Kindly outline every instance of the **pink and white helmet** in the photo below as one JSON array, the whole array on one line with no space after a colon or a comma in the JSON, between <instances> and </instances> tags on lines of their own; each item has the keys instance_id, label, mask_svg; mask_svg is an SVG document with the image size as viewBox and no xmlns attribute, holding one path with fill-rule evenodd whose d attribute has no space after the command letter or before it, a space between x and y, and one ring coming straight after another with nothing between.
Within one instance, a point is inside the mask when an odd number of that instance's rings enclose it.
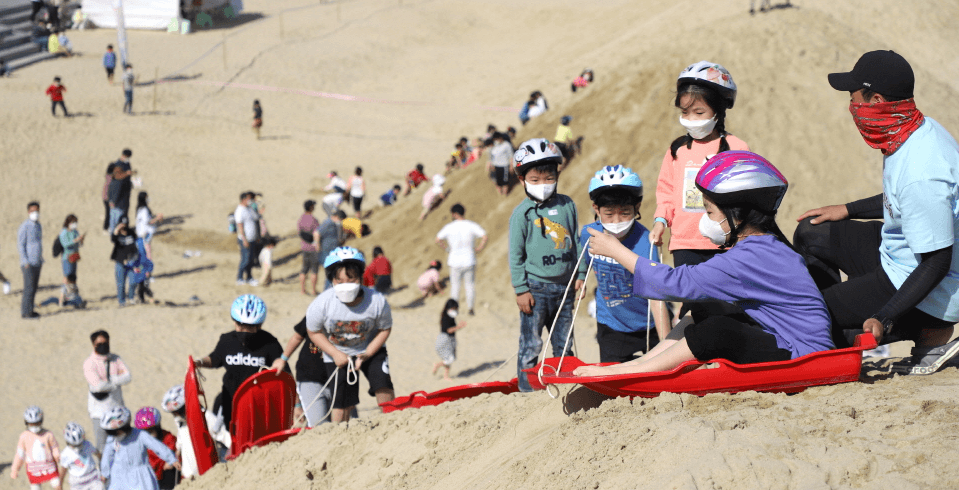
<instances>
[{"instance_id":1,"label":"pink and white helmet","mask_svg":"<svg viewBox=\"0 0 959 490\"><path fill-rule=\"evenodd\" d=\"M110 410L101 417L100 425L103 430L114 430L122 428L129 425L131 417L130 411L125 406L116 406Z\"/></svg>"},{"instance_id":2,"label":"pink and white helmet","mask_svg":"<svg viewBox=\"0 0 959 490\"><path fill-rule=\"evenodd\" d=\"M732 108L736 99L737 87L729 71L721 65L704 60L688 66L681 72L677 80L677 87L684 83L694 83L712 88L719 92L728 102L728 107Z\"/></svg>"},{"instance_id":3,"label":"pink and white helmet","mask_svg":"<svg viewBox=\"0 0 959 490\"><path fill-rule=\"evenodd\" d=\"M162 408L168 412L174 412L184 407L185 405L185 391L183 385L176 385L168 390L165 394L162 401Z\"/></svg>"},{"instance_id":4,"label":"pink and white helmet","mask_svg":"<svg viewBox=\"0 0 959 490\"><path fill-rule=\"evenodd\" d=\"M142 407L137 412L134 418L134 426L138 429L149 429L159 425L161 416L160 411L153 407Z\"/></svg>"},{"instance_id":5,"label":"pink and white helmet","mask_svg":"<svg viewBox=\"0 0 959 490\"><path fill-rule=\"evenodd\" d=\"M726 151L718 154L709 159L697 175L695 182L700 191L718 206L725 207L750 206L767 213L775 212L781 203L788 186L787 180L770 162L760 155L747 151Z\"/></svg>"}]
</instances>

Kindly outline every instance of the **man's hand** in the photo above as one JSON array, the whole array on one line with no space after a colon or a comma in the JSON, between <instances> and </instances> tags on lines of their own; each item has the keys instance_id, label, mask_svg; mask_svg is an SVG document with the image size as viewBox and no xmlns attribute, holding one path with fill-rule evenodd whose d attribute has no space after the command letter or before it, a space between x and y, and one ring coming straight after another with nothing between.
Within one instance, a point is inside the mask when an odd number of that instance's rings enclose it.
<instances>
[{"instance_id":1,"label":"man's hand","mask_svg":"<svg viewBox=\"0 0 959 490\"><path fill-rule=\"evenodd\" d=\"M649 235L649 239L654 245L658 246L662 246L663 242L662 238L666 228L665 224L659 221L656 221Z\"/></svg>"},{"instance_id":2,"label":"man's hand","mask_svg":"<svg viewBox=\"0 0 959 490\"><path fill-rule=\"evenodd\" d=\"M529 291L517 295L516 302L521 312L525 314L531 314L533 306L535 306L535 300L532 295Z\"/></svg>"},{"instance_id":3,"label":"man's hand","mask_svg":"<svg viewBox=\"0 0 959 490\"><path fill-rule=\"evenodd\" d=\"M277 358L272 364L270 368L271 370L274 369L276 370L276 374L279 375L287 365L287 362L281 358Z\"/></svg>"},{"instance_id":4,"label":"man's hand","mask_svg":"<svg viewBox=\"0 0 959 490\"><path fill-rule=\"evenodd\" d=\"M815 217L809 222L814 225L829 221L841 221L849 218L849 213L847 207L844 205L832 205L809 210L807 211L797 218L797 221L801 221L808 217Z\"/></svg>"},{"instance_id":5,"label":"man's hand","mask_svg":"<svg viewBox=\"0 0 959 490\"><path fill-rule=\"evenodd\" d=\"M863 331L866 333L872 333L878 343L882 340L884 333L884 327L880 321L874 318L869 318L864 322L863 327Z\"/></svg>"}]
</instances>

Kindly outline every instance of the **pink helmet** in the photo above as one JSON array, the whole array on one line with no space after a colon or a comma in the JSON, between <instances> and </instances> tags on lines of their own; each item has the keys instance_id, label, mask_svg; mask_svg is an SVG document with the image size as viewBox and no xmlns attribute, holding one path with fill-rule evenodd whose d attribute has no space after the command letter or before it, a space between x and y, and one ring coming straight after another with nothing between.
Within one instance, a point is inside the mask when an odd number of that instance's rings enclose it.
<instances>
[{"instance_id":1,"label":"pink helmet","mask_svg":"<svg viewBox=\"0 0 959 490\"><path fill-rule=\"evenodd\" d=\"M137 429L150 429L160 424L161 414L155 407L141 407L136 413L134 420L134 424Z\"/></svg>"},{"instance_id":2,"label":"pink helmet","mask_svg":"<svg viewBox=\"0 0 959 490\"><path fill-rule=\"evenodd\" d=\"M786 179L768 160L757 154L747 151L726 151L718 154L709 159L699 172L695 181L697 186L703 194L720 207L750 206L766 213L771 213L777 210L789 184Z\"/></svg>"}]
</instances>

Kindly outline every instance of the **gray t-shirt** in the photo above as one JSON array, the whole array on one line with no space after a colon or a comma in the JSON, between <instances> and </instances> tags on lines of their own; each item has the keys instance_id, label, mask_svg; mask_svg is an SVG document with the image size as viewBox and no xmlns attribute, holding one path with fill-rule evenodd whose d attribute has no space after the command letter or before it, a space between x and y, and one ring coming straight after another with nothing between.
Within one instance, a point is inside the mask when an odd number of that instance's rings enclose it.
<instances>
[{"instance_id":1,"label":"gray t-shirt","mask_svg":"<svg viewBox=\"0 0 959 490\"><path fill-rule=\"evenodd\" d=\"M322 332L339 351L351 356L361 354L380 331L390 329L392 325L391 309L384 295L370 288L362 287L363 298L359 305L348 307L337 298L332 288L328 289L316 297L308 307L306 315L307 330L311 332ZM324 353L324 362L333 362L332 358Z\"/></svg>"},{"instance_id":2,"label":"gray t-shirt","mask_svg":"<svg viewBox=\"0 0 959 490\"><path fill-rule=\"evenodd\" d=\"M320 263L322 264L328 254L342 243L341 237L342 233L342 228L341 224L334 222L332 219L328 218L320 224L318 229L320 236Z\"/></svg>"}]
</instances>

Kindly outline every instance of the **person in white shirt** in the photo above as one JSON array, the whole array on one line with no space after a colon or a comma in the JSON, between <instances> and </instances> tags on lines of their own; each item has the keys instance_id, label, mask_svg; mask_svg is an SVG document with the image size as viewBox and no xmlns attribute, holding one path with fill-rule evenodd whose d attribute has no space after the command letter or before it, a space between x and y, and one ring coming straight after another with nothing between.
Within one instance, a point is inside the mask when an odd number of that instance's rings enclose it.
<instances>
[{"instance_id":1,"label":"person in white shirt","mask_svg":"<svg viewBox=\"0 0 959 490\"><path fill-rule=\"evenodd\" d=\"M240 248L240 262L237 275L237 285L243 285L258 286L258 281L252 277L253 258L258 256L260 250L259 221L259 215L249 207L255 195L251 192L245 192L240 195L240 202L234 213L234 219L236 223L238 243Z\"/></svg>"},{"instance_id":2,"label":"person in white shirt","mask_svg":"<svg viewBox=\"0 0 959 490\"><path fill-rule=\"evenodd\" d=\"M487 170L492 173L498 193L501 195L506 196L509 190L510 174L509 170L514 150L512 145L504 134L499 132L495 132L492 137L493 145L490 151L490 155Z\"/></svg>"},{"instance_id":3,"label":"person in white shirt","mask_svg":"<svg viewBox=\"0 0 959 490\"><path fill-rule=\"evenodd\" d=\"M452 299L459 301L459 295L460 281L464 286L469 315L474 315L475 297L475 274L476 258L475 253L481 251L486 245L488 237L484 229L476 223L465 219L465 207L458 203L451 207L452 222L444 226L436 236L436 243L449 252L447 261L450 268L450 290Z\"/></svg>"}]
</instances>

